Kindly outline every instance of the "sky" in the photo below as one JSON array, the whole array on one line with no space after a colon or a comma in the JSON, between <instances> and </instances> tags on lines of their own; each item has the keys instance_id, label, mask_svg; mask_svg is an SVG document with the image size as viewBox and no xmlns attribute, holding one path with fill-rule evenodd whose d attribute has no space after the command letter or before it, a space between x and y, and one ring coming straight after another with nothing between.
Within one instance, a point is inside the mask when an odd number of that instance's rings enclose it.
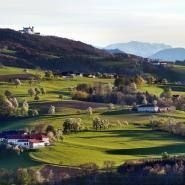
<instances>
[{"instance_id":1,"label":"sky","mask_svg":"<svg viewBox=\"0 0 185 185\"><path fill-rule=\"evenodd\" d=\"M17 30L21 29L24 26L35 26L36 31L40 32L44 35L54 35L82 41L89 44L102 47L113 43L117 43L133 41L153 42L170 44L174 47L185 47L185 0L28 0L30 1L22 0L0 0L0 28L11 28Z\"/></svg>"}]
</instances>

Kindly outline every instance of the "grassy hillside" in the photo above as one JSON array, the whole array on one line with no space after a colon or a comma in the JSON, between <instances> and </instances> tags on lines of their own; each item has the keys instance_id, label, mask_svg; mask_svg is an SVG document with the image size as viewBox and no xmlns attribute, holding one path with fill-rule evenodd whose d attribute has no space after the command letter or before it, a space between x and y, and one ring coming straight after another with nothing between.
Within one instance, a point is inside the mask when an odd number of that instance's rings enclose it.
<instances>
[{"instance_id":1,"label":"grassy hillside","mask_svg":"<svg viewBox=\"0 0 185 185\"><path fill-rule=\"evenodd\" d=\"M28 118L6 121L2 121L0 124L0 130L27 128L31 128L40 123L44 123L46 125L52 125L56 128L62 128L63 122L66 118L81 118L85 127L90 131L69 135L65 135L64 142L60 141L54 143L54 146L34 151L30 151L20 156L12 155L10 161L10 156L5 153L0 153L0 167L13 169L19 167L39 166L48 163L59 165L64 165L77 166L82 163L89 162L95 162L101 166L105 160L114 160L117 165L128 159L134 159L148 157L159 157L163 151L173 154L185 153L185 141L184 137L173 136L167 133L152 131L148 126L150 119L154 117L163 118L174 118L178 121L184 121L185 115L183 111L177 111L173 113L156 114L138 113L131 112L125 107L116 106L116 110L112 111L108 110L108 106L104 104L96 104L96 105L89 103L85 104L78 101L71 101L71 88L80 83L89 83L91 84L95 82L113 83L113 79L94 79L77 77L73 79L65 79L61 78L50 80L52 81L42 80L40 83L36 82L31 87L45 87L47 91L47 95L42 95L40 101L34 101L32 97L29 97L27 91L30 86L28 81L22 81L23 85L17 88L13 83L3 82L0 83L0 93L2 94L6 90L11 91L15 97L17 97L20 103L26 98L29 103L31 108L36 108L40 111L40 116L33 118ZM113 124L117 123L118 120L126 120L129 122L129 126L125 126L121 128L114 127L105 131L97 132L92 130L92 119L96 116L107 119ZM159 95L165 86L145 85L139 87L139 91L147 91L153 94ZM7 74L10 76L16 74L21 74L25 73L22 69L16 68L4 68L0 68L0 74L4 75ZM172 87L174 94L179 93L184 94L185 92L183 85L167 84ZM50 105L56 105L57 114L52 116L47 114ZM95 106L93 116L88 116L85 109L89 106ZM62 103L58 97L59 94L64 94L64 99ZM26 73L34 74L38 71L30 70ZM39 71L39 72L43 75L43 71Z\"/></svg>"},{"instance_id":2,"label":"grassy hillside","mask_svg":"<svg viewBox=\"0 0 185 185\"><path fill-rule=\"evenodd\" d=\"M75 134L69 136L65 139L64 143L60 142L56 143L56 145L50 148L46 148L42 150L35 152L31 152L30 155L33 159L44 162L53 164L62 165L77 166L83 163L90 162L94 162L101 166L105 160L110 160L115 161L117 165L122 163L126 160L132 159L136 159L148 157L157 157L161 156L162 152L168 152L172 154L185 153L185 139L178 137L168 135L170 134L154 132L148 129L142 129L131 126L122 130L111 130L103 132L90 132Z\"/></svg>"},{"instance_id":3,"label":"grassy hillside","mask_svg":"<svg viewBox=\"0 0 185 185\"><path fill-rule=\"evenodd\" d=\"M28 68L33 68L40 67L43 69L49 69L62 71L71 70L87 72L106 71L108 70L114 72L120 68L114 68L114 65L109 66L105 67L103 64L105 61L110 63L119 61L119 62L123 63L128 60L131 62L141 61L144 60L140 57L135 56L126 54L125 53L117 55L111 54L107 51L98 49L90 45L81 42L54 36L40 36L36 35L22 34L16 31L8 29L0 29L0 62L4 65L17 67Z\"/></svg>"}]
</instances>

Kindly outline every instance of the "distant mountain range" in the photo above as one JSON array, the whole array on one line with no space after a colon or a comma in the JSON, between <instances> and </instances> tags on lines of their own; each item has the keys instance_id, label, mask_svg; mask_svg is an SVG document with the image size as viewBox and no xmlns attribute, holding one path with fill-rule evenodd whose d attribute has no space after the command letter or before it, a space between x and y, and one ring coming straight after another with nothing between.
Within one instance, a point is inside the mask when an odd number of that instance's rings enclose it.
<instances>
[{"instance_id":1,"label":"distant mountain range","mask_svg":"<svg viewBox=\"0 0 185 185\"><path fill-rule=\"evenodd\" d=\"M112 54L123 54L126 53L118 49L106 49L106 51Z\"/></svg>"},{"instance_id":2,"label":"distant mountain range","mask_svg":"<svg viewBox=\"0 0 185 185\"><path fill-rule=\"evenodd\" d=\"M170 45L154 43L141 42L135 41L130 41L132 42L125 43L121 43L108 45L108 46L104 48L109 50L112 49L117 49L126 53L127 53L143 57L149 57L162 50L168 49L173 47L170 46Z\"/></svg>"},{"instance_id":3,"label":"distant mountain range","mask_svg":"<svg viewBox=\"0 0 185 185\"><path fill-rule=\"evenodd\" d=\"M185 49L183 48L172 48L168 49L162 50L158 52L150 57L152 59L157 59L166 61L170 61L174 62L178 60L179 61L184 61L185 59Z\"/></svg>"}]
</instances>

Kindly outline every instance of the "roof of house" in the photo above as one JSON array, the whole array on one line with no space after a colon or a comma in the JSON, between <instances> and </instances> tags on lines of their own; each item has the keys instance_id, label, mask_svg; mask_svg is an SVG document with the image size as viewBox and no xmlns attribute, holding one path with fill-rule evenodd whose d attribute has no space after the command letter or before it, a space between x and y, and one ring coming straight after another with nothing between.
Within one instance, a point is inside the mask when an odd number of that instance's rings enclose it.
<instances>
[{"instance_id":1,"label":"roof of house","mask_svg":"<svg viewBox=\"0 0 185 185\"><path fill-rule=\"evenodd\" d=\"M21 139L19 140L24 139L29 139L29 136L27 135L18 134L16 135L9 135L4 138L9 139Z\"/></svg>"},{"instance_id":2,"label":"roof of house","mask_svg":"<svg viewBox=\"0 0 185 185\"><path fill-rule=\"evenodd\" d=\"M32 143L45 143L43 141L34 139L29 139L29 142Z\"/></svg>"},{"instance_id":3,"label":"roof of house","mask_svg":"<svg viewBox=\"0 0 185 185\"><path fill-rule=\"evenodd\" d=\"M139 108L151 108L152 106L152 108L156 107L157 109L158 106L154 104L148 104L144 105L144 104L137 107Z\"/></svg>"},{"instance_id":4,"label":"roof of house","mask_svg":"<svg viewBox=\"0 0 185 185\"><path fill-rule=\"evenodd\" d=\"M21 139L17 141L20 143L21 142L29 142L29 140L27 139Z\"/></svg>"},{"instance_id":5,"label":"roof of house","mask_svg":"<svg viewBox=\"0 0 185 185\"><path fill-rule=\"evenodd\" d=\"M14 130L10 130L8 131L4 131L0 134L9 135L13 135L20 134L24 134L26 132L23 130L17 130L19 131Z\"/></svg>"},{"instance_id":6,"label":"roof of house","mask_svg":"<svg viewBox=\"0 0 185 185\"><path fill-rule=\"evenodd\" d=\"M16 140L21 139L19 140L28 139L43 140L44 138L48 138L49 137L43 134L32 134L28 135L30 134L25 134L25 132L23 131L6 131L1 133L0 134L0 138L9 139L18 139Z\"/></svg>"},{"instance_id":7,"label":"roof of house","mask_svg":"<svg viewBox=\"0 0 185 185\"><path fill-rule=\"evenodd\" d=\"M48 138L48 136L41 134L33 134L28 137L31 139L42 140L44 138Z\"/></svg>"}]
</instances>

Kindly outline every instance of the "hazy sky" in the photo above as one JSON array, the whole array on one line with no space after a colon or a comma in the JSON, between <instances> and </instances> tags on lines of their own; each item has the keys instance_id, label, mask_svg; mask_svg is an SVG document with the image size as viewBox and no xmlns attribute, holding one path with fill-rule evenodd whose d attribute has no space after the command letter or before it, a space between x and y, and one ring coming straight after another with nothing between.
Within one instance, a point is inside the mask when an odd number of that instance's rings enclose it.
<instances>
[{"instance_id":1,"label":"hazy sky","mask_svg":"<svg viewBox=\"0 0 185 185\"><path fill-rule=\"evenodd\" d=\"M185 47L185 0L28 0L0 0L0 27L7 27L16 29L20 29L24 26L34 25L36 27L36 31L39 31L44 34L56 35L64 37L70 38L99 46L103 46L108 44L120 42L125 42L134 40L165 43L170 44L176 47Z\"/></svg>"}]
</instances>

